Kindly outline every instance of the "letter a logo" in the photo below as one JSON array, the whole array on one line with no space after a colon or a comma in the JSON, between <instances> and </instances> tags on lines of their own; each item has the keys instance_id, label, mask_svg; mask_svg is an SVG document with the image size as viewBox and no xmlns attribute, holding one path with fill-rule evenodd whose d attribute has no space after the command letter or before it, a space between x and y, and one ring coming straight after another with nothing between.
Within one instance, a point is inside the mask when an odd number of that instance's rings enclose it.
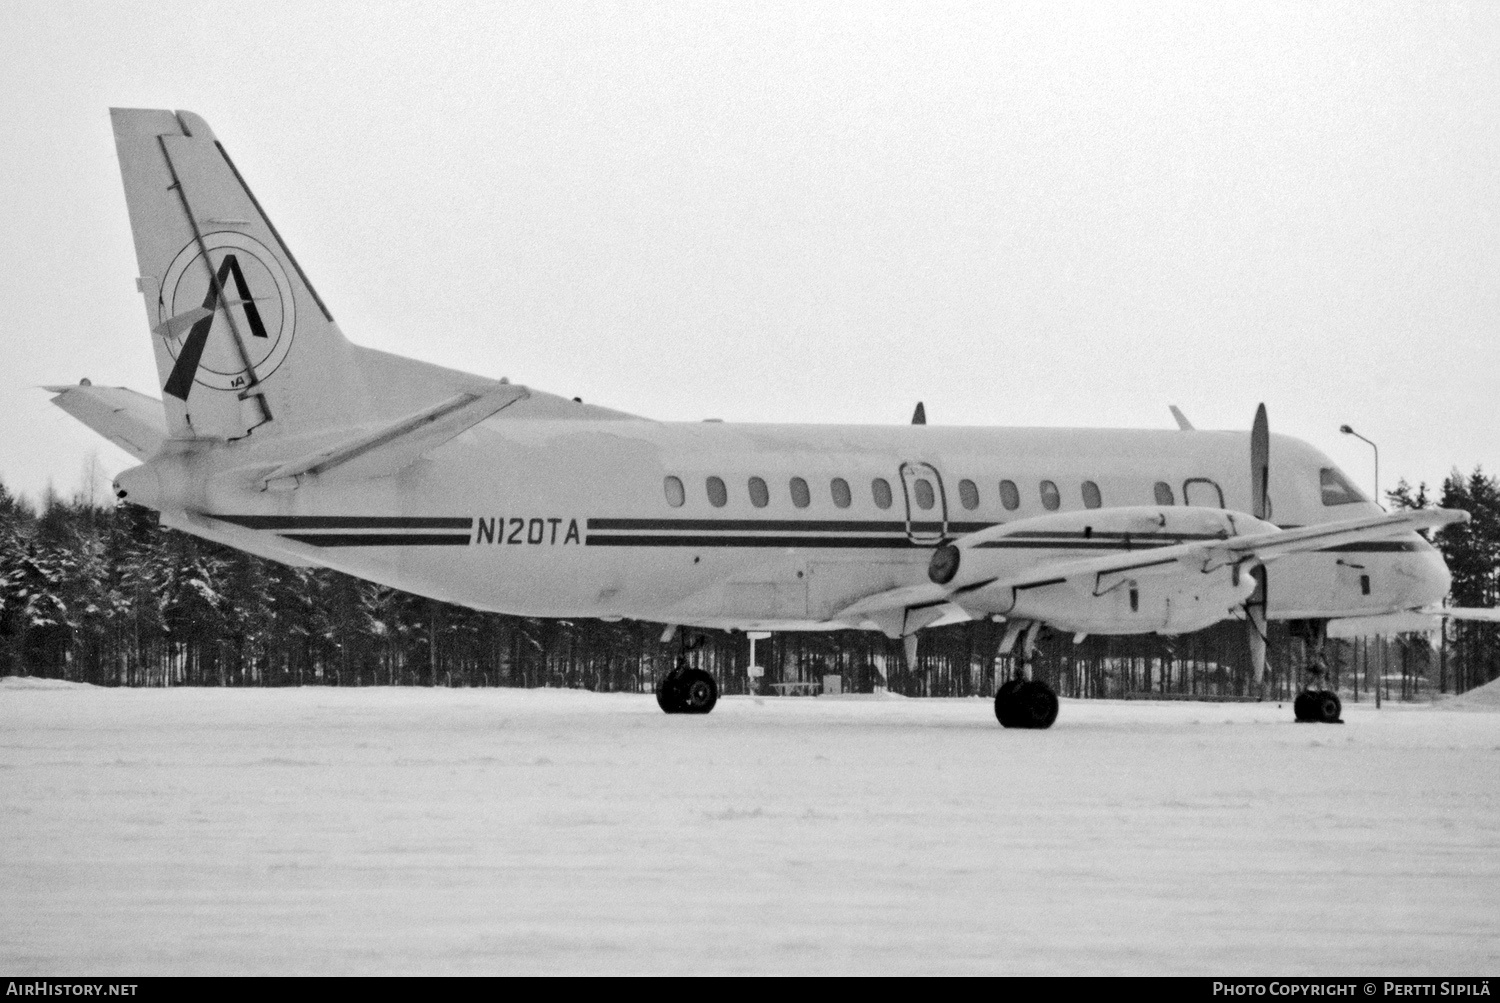
<instances>
[{"instance_id":1,"label":"letter a logo","mask_svg":"<svg viewBox=\"0 0 1500 1003\"><path fill-rule=\"evenodd\" d=\"M249 235L219 231L184 247L168 269L161 284L158 305L159 322L152 330L161 336L166 354L158 359L163 371L163 393L185 402L195 386L236 393L269 377L287 357L295 331L295 295L277 256Z\"/></svg>"},{"instance_id":2,"label":"letter a logo","mask_svg":"<svg viewBox=\"0 0 1500 1003\"><path fill-rule=\"evenodd\" d=\"M186 339L169 378L164 387L165 392L186 401L198 369L214 318L220 306L241 305L253 336L264 339L268 337L250 290L235 254L225 256L215 276L210 279L208 292L201 307L209 313L194 324ZM226 304L224 300L225 280L231 276L240 300L235 304Z\"/></svg>"}]
</instances>

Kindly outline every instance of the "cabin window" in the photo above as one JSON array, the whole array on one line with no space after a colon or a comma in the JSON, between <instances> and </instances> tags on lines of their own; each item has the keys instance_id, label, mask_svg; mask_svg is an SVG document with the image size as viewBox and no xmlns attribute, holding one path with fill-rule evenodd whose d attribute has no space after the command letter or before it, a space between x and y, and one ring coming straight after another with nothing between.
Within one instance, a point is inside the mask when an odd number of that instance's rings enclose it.
<instances>
[{"instance_id":1,"label":"cabin window","mask_svg":"<svg viewBox=\"0 0 1500 1003\"><path fill-rule=\"evenodd\" d=\"M875 478L872 482L872 496L877 507L881 509L889 509L892 504L893 497L890 485L884 478Z\"/></svg>"},{"instance_id":2,"label":"cabin window","mask_svg":"<svg viewBox=\"0 0 1500 1003\"><path fill-rule=\"evenodd\" d=\"M1341 472L1334 468L1321 468L1320 473L1320 483L1323 506L1337 506L1363 502L1367 500L1358 489L1353 486Z\"/></svg>"},{"instance_id":3,"label":"cabin window","mask_svg":"<svg viewBox=\"0 0 1500 1003\"><path fill-rule=\"evenodd\" d=\"M710 503L715 507L724 507L727 503L727 489L724 481L719 476L709 476L706 481L706 490Z\"/></svg>"},{"instance_id":4,"label":"cabin window","mask_svg":"<svg viewBox=\"0 0 1500 1003\"><path fill-rule=\"evenodd\" d=\"M802 477L794 477L790 479L789 486L793 504L798 508L807 508L810 504L810 492L807 482Z\"/></svg>"},{"instance_id":5,"label":"cabin window","mask_svg":"<svg viewBox=\"0 0 1500 1003\"><path fill-rule=\"evenodd\" d=\"M998 486L1002 504L1006 510L1014 511L1020 506L1020 495L1017 485L1012 480L1002 480Z\"/></svg>"},{"instance_id":6,"label":"cabin window","mask_svg":"<svg viewBox=\"0 0 1500 1003\"><path fill-rule=\"evenodd\" d=\"M1089 509L1099 509L1102 505L1102 496L1097 483L1087 479L1081 484L1082 495L1085 507Z\"/></svg>"},{"instance_id":7,"label":"cabin window","mask_svg":"<svg viewBox=\"0 0 1500 1003\"><path fill-rule=\"evenodd\" d=\"M1157 481L1154 486L1154 496L1156 504L1164 506L1171 506L1175 505L1175 497L1171 485L1166 482Z\"/></svg>"},{"instance_id":8,"label":"cabin window","mask_svg":"<svg viewBox=\"0 0 1500 1003\"><path fill-rule=\"evenodd\" d=\"M935 503L935 495L931 482L923 478L917 478L913 485L915 498L919 507L924 510L931 510Z\"/></svg>"},{"instance_id":9,"label":"cabin window","mask_svg":"<svg viewBox=\"0 0 1500 1003\"><path fill-rule=\"evenodd\" d=\"M769 502L769 492L766 482L758 476L749 477L748 485L750 498L753 505L758 508L765 508Z\"/></svg>"},{"instance_id":10,"label":"cabin window","mask_svg":"<svg viewBox=\"0 0 1500 1003\"><path fill-rule=\"evenodd\" d=\"M852 499L849 483L844 478L833 478L830 485L832 498L835 505L842 509L850 507Z\"/></svg>"},{"instance_id":11,"label":"cabin window","mask_svg":"<svg viewBox=\"0 0 1500 1003\"><path fill-rule=\"evenodd\" d=\"M681 507L685 501L685 490L682 482L678 477L668 475L664 480L664 491L667 502L672 507Z\"/></svg>"},{"instance_id":12,"label":"cabin window","mask_svg":"<svg viewBox=\"0 0 1500 1003\"><path fill-rule=\"evenodd\" d=\"M1040 484L1040 496L1043 507L1049 511L1057 510L1060 506L1060 494L1055 483L1049 480L1042 480Z\"/></svg>"},{"instance_id":13,"label":"cabin window","mask_svg":"<svg viewBox=\"0 0 1500 1003\"><path fill-rule=\"evenodd\" d=\"M959 482L959 493L961 504L965 509L972 510L978 507L979 501L979 494L976 484L971 480L964 479Z\"/></svg>"}]
</instances>

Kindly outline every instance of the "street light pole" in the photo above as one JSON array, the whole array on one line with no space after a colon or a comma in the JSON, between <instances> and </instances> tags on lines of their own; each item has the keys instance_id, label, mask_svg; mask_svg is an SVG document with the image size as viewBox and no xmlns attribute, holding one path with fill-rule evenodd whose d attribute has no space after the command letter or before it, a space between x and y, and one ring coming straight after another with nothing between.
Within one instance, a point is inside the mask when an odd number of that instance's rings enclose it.
<instances>
[{"instance_id":1,"label":"street light pole","mask_svg":"<svg viewBox=\"0 0 1500 1003\"><path fill-rule=\"evenodd\" d=\"M1348 424L1340 425L1340 433L1351 435L1370 445L1374 453L1374 477L1375 495L1374 500L1377 505L1383 508L1379 500L1379 472L1378 447L1374 442L1354 431ZM1379 646L1380 657L1374 681L1375 701L1377 710L1381 705L1381 688L1384 663L1384 645L1383 640ZM1368 645L1365 652L1368 665Z\"/></svg>"}]
</instances>

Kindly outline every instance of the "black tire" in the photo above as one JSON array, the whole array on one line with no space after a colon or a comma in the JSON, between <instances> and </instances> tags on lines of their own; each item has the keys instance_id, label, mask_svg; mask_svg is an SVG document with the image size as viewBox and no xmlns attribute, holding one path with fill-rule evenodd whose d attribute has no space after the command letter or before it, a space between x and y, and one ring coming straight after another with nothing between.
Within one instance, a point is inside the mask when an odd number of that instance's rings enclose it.
<instances>
[{"instance_id":1,"label":"black tire","mask_svg":"<svg viewBox=\"0 0 1500 1003\"><path fill-rule=\"evenodd\" d=\"M1024 683L1017 696L1017 711L1020 727L1034 729L1047 729L1056 721L1059 710L1059 702L1056 694L1048 684L1039 680L1032 680Z\"/></svg>"},{"instance_id":2,"label":"black tire","mask_svg":"<svg viewBox=\"0 0 1500 1003\"><path fill-rule=\"evenodd\" d=\"M1317 713L1317 720L1327 723L1338 723L1341 719L1341 701L1337 694L1327 690L1318 692L1310 702Z\"/></svg>"},{"instance_id":3,"label":"black tire","mask_svg":"<svg viewBox=\"0 0 1500 1003\"><path fill-rule=\"evenodd\" d=\"M661 710L668 714L684 713L682 696L681 675L677 670L667 674L656 686L656 699Z\"/></svg>"},{"instance_id":4,"label":"black tire","mask_svg":"<svg viewBox=\"0 0 1500 1003\"><path fill-rule=\"evenodd\" d=\"M1294 717L1297 722L1309 722L1318 720L1318 712L1314 705L1315 695L1307 690L1297 694L1294 700Z\"/></svg>"},{"instance_id":5,"label":"black tire","mask_svg":"<svg viewBox=\"0 0 1500 1003\"><path fill-rule=\"evenodd\" d=\"M718 699L718 689L713 677L706 671L699 669L691 669L684 673L678 687L680 713L706 714L712 711Z\"/></svg>"},{"instance_id":6,"label":"black tire","mask_svg":"<svg viewBox=\"0 0 1500 1003\"><path fill-rule=\"evenodd\" d=\"M1016 693L1022 686L1025 681L1013 678L1003 683L997 690L994 700L995 716L1003 728L1017 727L1015 713Z\"/></svg>"}]
</instances>

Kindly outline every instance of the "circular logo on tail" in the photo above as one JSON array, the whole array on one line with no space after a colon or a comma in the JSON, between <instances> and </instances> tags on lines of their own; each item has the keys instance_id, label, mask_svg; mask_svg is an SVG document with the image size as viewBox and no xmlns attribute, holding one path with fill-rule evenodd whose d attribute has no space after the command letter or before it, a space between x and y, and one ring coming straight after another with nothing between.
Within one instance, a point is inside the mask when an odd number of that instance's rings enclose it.
<instances>
[{"instance_id":1,"label":"circular logo on tail","mask_svg":"<svg viewBox=\"0 0 1500 1003\"><path fill-rule=\"evenodd\" d=\"M290 350L295 330L295 304L292 285L275 255L257 240L238 232L215 232L202 238L208 260L196 240L182 249L170 265L160 287L158 331L175 364L163 390L185 401L193 383L219 390L239 391L255 380L263 381L275 371Z\"/></svg>"}]
</instances>

